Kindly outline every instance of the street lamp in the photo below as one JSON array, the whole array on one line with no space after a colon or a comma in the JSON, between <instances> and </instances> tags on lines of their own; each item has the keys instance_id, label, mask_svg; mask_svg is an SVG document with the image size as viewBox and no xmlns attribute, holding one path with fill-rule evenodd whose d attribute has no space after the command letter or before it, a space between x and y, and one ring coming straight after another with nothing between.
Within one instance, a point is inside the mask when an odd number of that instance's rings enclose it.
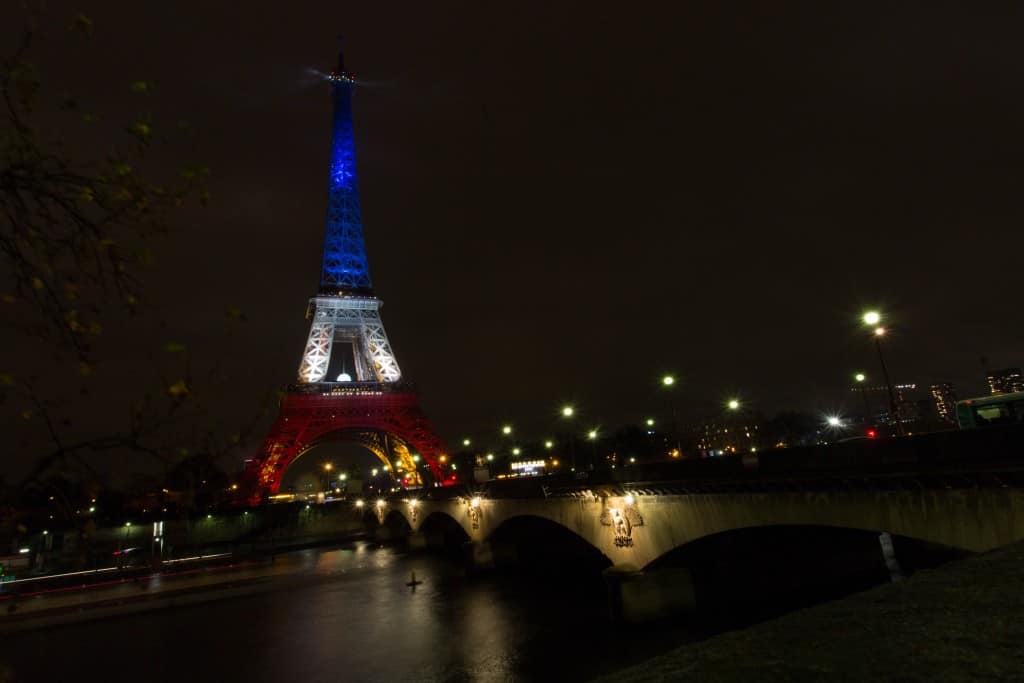
<instances>
[{"instance_id":1,"label":"street lamp","mask_svg":"<svg viewBox=\"0 0 1024 683\"><path fill-rule=\"evenodd\" d=\"M576 466L575 449L575 445L576 437L570 429L570 440L569 444L570 448L570 466L574 471ZM561 412L562 417L566 419L571 419L575 413L574 407L570 405L566 405L562 407Z\"/></svg>"},{"instance_id":2,"label":"street lamp","mask_svg":"<svg viewBox=\"0 0 1024 683\"><path fill-rule=\"evenodd\" d=\"M681 455L681 442L678 429L678 425L675 401L669 398L672 417L672 425L673 439L676 443L676 452ZM663 376L661 381L663 386L667 388L673 387L676 381L673 375L668 374Z\"/></svg>"},{"instance_id":3,"label":"street lamp","mask_svg":"<svg viewBox=\"0 0 1024 683\"><path fill-rule=\"evenodd\" d=\"M464 438L462 442L463 446L467 447L471 445L471 439L469 438Z\"/></svg>"},{"instance_id":4,"label":"street lamp","mask_svg":"<svg viewBox=\"0 0 1024 683\"><path fill-rule=\"evenodd\" d=\"M864 417L865 423L869 422L871 417L870 409L865 390L864 384L867 378L865 374L859 372L854 375L854 378L857 383L864 405L864 409L865 413Z\"/></svg>"},{"instance_id":5,"label":"street lamp","mask_svg":"<svg viewBox=\"0 0 1024 683\"><path fill-rule=\"evenodd\" d=\"M736 399L730 399L727 403L728 409L732 411L738 411L740 407L740 402Z\"/></svg>"},{"instance_id":6,"label":"street lamp","mask_svg":"<svg viewBox=\"0 0 1024 683\"><path fill-rule=\"evenodd\" d=\"M887 333L887 329L879 325L882 319L881 314L876 311L868 311L863 314L862 319L865 324L874 328L873 334L881 368L886 385L889 398L891 419L895 420L897 435L903 435L903 426L899 414L894 390L889 377L882 350L881 340Z\"/></svg>"},{"instance_id":7,"label":"street lamp","mask_svg":"<svg viewBox=\"0 0 1024 683\"><path fill-rule=\"evenodd\" d=\"M510 425L503 425L501 430L503 435L510 435L512 432L512 426Z\"/></svg>"},{"instance_id":8,"label":"street lamp","mask_svg":"<svg viewBox=\"0 0 1024 683\"><path fill-rule=\"evenodd\" d=\"M324 483L322 489L324 492L331 488L330 483L330 473L333 468L333 464L329 462L323 464L323 468L325 472L325 476Z\"/></svg>"},{"instance_id":9,"label":"street lamp","mask_svg":"<svg viewBox=\"0 0 1024 683\"><path fill-rule=\"evenodd\" d=\"M598 435L599 435L598 429L595 428L590 430L587 434L587 438L591 441L592 445L592 465L597 459L597 453L596 451Z\"/></svg>"}]
</instances>

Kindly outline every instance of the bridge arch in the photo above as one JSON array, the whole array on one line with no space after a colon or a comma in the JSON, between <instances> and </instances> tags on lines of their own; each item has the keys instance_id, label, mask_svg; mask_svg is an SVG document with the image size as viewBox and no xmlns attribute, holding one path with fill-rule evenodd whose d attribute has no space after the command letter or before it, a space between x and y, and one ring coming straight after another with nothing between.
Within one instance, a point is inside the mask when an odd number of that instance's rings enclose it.
<instances>
[{"instance_id":1,"label":"bridge arch","mask_svg":"<svg viewBox=\"0 0 1024 683\"><path fill-rule=\"evenodd\" d=\"M448 450L421 411L415 393L400 391L367 391L365 396L355 390L341 399L332 395L289 393L283 396L278 417L255 458L248 464L244 480L250 501L256 502L265 495L271 495L279 491L284 472L304 452L321 443L335 439L344 440L354 434L388 435L381 442L382 446L391 442L404 448L404 457L400 448L389 450L389 465L394 472L402 474L405 484L412 486L446 483L441 470L441 462ZM413 458L414 451L427 468L419 468ZM429 482L423 480L423 474L427 474Z\"/></svg>"},{"instance_id":2,"label":"bridge arch","mask_svg":"<svg viewBox=\"0 0 1024 683\"><path fill-rule=\"evenodd\" d=\"M436 510L429 513L419 524L417 531L425 538L428 545L450 547L462 545L470 541L471 537L469 531L453 516L443 511Z\"/></svg>"},{"instance_id":3,"label":"bridge arch","mask_svg":"<svg viewBox=\"0 0 1024 683\"><path fill-rule=\"evenodd\" d=\"M599 571L613 565L614 561L586 538L559 520L543 514L516 514L503 519L494 526L484 538L496 552L529 567L542 567L547 571L563 569L576 572L582 565Z\"/></svg>"}]
</instances>

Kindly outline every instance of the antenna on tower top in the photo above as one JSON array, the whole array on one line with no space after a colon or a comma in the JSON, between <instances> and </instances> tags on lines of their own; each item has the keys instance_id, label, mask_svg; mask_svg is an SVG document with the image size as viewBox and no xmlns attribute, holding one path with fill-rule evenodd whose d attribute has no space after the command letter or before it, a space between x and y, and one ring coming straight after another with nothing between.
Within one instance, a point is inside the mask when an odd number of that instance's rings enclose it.
<instances>
[{"instance_id":1,"label":"antenna on tower top","mask_svg":"<svg viewBox=\"0 0 1024 683\"><path fill-rule=\"evenodd\" d=\"M340 33L338 36L338 61L336 69L327 75L328 80L336 83L340 82L355 85L355 75L346 71L344 63L343 44L344 42L343 37Z\"/></svg>"}]
</instances>

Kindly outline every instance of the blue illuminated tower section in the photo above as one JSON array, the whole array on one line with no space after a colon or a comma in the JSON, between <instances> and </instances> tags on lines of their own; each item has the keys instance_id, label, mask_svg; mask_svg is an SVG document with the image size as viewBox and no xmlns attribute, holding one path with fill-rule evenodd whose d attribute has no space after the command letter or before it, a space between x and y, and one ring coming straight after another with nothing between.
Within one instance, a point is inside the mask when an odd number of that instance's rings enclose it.
<instances>
[{"instance_id":1,"label":"blue illuminated tower section","mask_svg":"<svg viewBox=\"0 0 1024 683\"><path fill-rule=\"evenodd\" d=\"M354 76L345 70L343 53L339 51L338 67L328 77L333 83L334 108L333 133L331 149L329 198L320 290L321 294L373 295L363 235L355 156L355 147L351 111L351 95L355 83Z\"/></svg>"}]
</instances>

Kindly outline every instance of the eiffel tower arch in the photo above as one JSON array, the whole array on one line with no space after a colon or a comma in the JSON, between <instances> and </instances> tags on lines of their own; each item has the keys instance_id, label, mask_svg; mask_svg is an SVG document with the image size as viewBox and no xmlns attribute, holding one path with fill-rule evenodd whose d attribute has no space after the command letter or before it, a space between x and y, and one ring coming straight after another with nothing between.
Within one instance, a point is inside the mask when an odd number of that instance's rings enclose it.
<instances>
[{"instance_id":1,"label":"eiffel tower arch","mask_svg":"<svg viewBox=\"0 0 1024 683\"><path fill-rule=\"evenodd\" d=\"M242 490L248 502L256 503L279 491L285 471L297 458L314 447L328 441L343 440L360 444L378 456L402 486L447 485L457 482L454 475L444 476L441 466L448 450L420 407L418 394L405 382L387 336L380 314L382 303L373 293L362 229L350 101L356 78L345 70L343 56L339 53L338 68L328 76L333 88L334 108L327 220L319 291L309 302L306 315L311 325L295 383L287 387L280 401L278 415L256 456L246 464Z\"/></svg>"}]
</instances>

